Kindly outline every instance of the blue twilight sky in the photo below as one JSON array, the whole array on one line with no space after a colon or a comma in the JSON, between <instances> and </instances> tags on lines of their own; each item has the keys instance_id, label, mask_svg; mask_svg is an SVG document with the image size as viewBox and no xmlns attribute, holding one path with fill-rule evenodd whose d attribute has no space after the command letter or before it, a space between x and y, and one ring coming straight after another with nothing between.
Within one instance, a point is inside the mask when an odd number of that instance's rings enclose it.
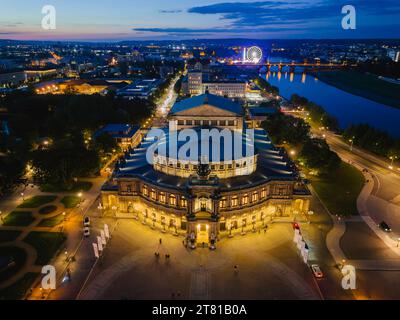
<instances>
[{"instance_id":1,"label":"blue twilight sky","mask_svg":"<svg viewBox=\"0 0 400 320\"><path fill-rule=\"evenodd\" d=\"M231 38L233 37L267 39L318 38L400 38L400 0L281 0L259 1L241 0L237 1L205 0L59 0L0 0L0 39L62 40L130 40L157 39ZM342 30L341 25L341 7L348 4L354 5L357 13L357 30ZM57 30L46 31L41 28L42 7L47 4L53 5L57 11Z\"/></svg>"}]
</instances>

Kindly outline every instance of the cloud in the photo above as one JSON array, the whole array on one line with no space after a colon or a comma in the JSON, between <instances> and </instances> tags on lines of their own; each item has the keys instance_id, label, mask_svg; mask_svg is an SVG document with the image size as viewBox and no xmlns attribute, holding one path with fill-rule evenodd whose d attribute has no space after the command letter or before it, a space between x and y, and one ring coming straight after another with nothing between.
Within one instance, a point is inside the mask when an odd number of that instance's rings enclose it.
<instances>
[{"instance_id":1,"label":"cloud","mask_svg":"<svg viewBox=\"0 0 400 320\"><path fill-rule=\"evenodd\" d=\"M179 27L157 28L136 28L132 30L148 33L175 36L202 36L209 34L217 36L228 35L233 35L254 37L297 34L301 34L305 37L351 37L355 35L374 36L382 32L380 37L393 36L394 32L387 26L397 24L396 15L400 13L400 0L386 0L382 1L370 0L323 0L270 0L268 1L240 2L223 2L189 8L186 13L202 15L216 15L222 23L222 26L210 26L206 28L191 28ZM341 26L341 20L343 16L341 12L343 6L350 3L356 8L357 16L357 31L345 33ZM163 10L164 13L180 12L180 10Z\"/></svg>"},{"instance_id":2,"label":"cloud","mask_svg":"<svg viewBox=\"0 0 400 320\"><path fill-rule=\"evenodd\" d=\"M163 13L171 14L174 13L180 13L183 11L181 10L161 10L158 12Z\"/></svg>"}]
</instances>

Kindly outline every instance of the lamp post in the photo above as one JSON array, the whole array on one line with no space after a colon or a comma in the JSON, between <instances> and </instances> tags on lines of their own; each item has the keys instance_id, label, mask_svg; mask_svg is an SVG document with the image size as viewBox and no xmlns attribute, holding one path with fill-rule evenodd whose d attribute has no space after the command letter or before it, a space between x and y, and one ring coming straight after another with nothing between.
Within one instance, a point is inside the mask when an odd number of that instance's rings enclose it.
<instances>
[{"instance_id":1,"label":"lamp post","mask_svg":"<svg viewBox=\"0 0 400 320\"><path fill-rule=\"evenodd\" d=\"M349 139L350 145L350 151L354 150L353 149L353 144L354 140L353 139Z\"/></svg>"}]
</instances>

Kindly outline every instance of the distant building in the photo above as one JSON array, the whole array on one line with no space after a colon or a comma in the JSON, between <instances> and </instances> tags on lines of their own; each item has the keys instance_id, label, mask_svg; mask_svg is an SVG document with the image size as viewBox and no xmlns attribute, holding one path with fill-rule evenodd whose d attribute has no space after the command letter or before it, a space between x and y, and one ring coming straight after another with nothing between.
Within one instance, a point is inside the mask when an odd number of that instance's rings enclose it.
<instances>
[{"instance_id":1,"label":"distant building","mask_svg":"<svg viewBox=\"0 0 400 320\"><path fill-rule=\"evenodd\" d=\"M156 90L158 86L161 82L161 80L157 79L140 79L129 85L117 91L117 96L120 97L127 99L141 98L145 99L150 97L152 93Z\"/></svg>"},{"instance_id":2,"label":"distant building","mask_svg":"<svg viewBox=\"0 0 400 320\"><path fill-rule=\"evenodd\" d=\"M248 118L246 122L247 126L250 128L259 128L262 122L264 121L270 116L277 113L279 111L277 108L271 107L252 107L248 108Z\"/></svg>"},{"instance_id":3,"label":"distant building","mask_svg":"<svg viewBox=\"0 0 400 320\"><path fill-rule=\"evenodd\" d=\"M211 80L205 79L203 72L193 71L188 73L187 80L185 77L184 82L187 81L187 86L185 83L183 86L183 90L188 90L183 94L195 95L204 94L208 90L209 93L221 96L232 98L244 98L246 94L247 82L243 80L219 80L215 79Z\"/></svg>"},{"instance_id":4,"label":"distant building","mask_svg":"<svg viewBox=\"0 0 400 320\"><path fill-rule=\"evenodd\" d=\"M140 142L142 138L140 127L128 124L110 124L105 126L99 130L95 133L94 138L101 136L103 134L107 134L114 138L122 150L128 150L129 148L133 148L137 146Z\"/></svg>"},{"instance_id":5,"label":"distant building","mask_svg":"<svg viewBox=\"0 0 400 320\"><path fill-rule=\"evenodd\" d=\"M0 73L0 85L5 86L14 86L18 85L27 81L27 76L25 72L23 71L15 71L13 72L8 72Z\"/></svg>"},{"instance_id":6,"label":"distant building","mask_svg":"<svg viewBox=\"0 0 400 320\"><path fill-rule=\"evenodd\" d=\"M387 54L389 58L396 62L399 62L400 60L400 51L392 50L388 50Z\"/></svg>"}]
</instances>

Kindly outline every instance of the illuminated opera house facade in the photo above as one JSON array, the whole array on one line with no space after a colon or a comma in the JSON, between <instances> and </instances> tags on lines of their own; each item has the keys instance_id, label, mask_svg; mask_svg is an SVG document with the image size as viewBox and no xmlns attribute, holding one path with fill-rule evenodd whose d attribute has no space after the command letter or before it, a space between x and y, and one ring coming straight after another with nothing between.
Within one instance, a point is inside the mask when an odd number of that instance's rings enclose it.
<instances>
[{"instance_id":1,"label":"illuminated opera house facade","mask_svg":"<svg viewBox=\"0 0 400 320\"><path fill-rule=\"evenodd\" d=\"M113 211L116 216L132 217L153 228L176 234L184 234L192 244L214 244L219 238L257 230L277 217L292 217L297 214L307 213L309 209L310 193L300 178L295 166L290 160L284 150L274 147L265 131L261 129L255 129L250 138L245 123L245 112L241 105L221 97L207 93L175 103L167 116L171 126L157 130L163 134L156 137L148 133L137 148L129 150L117 163L112 178L102 187L102 205L104 209ZM179 156L179 152L171 152L170 145L175 143L178 150L188 141L176 140L176 136L188 129L198 134L198 140L190 143L192 147L198 147L198 153L187 158ZM236 144L231 143L226 137L218 139L217 143L209 137L205 138L199 133L205 129L214 134L231 132ZM235 156L227 156L227 151L232 150Z\"/></svg>"}]
</instances>

